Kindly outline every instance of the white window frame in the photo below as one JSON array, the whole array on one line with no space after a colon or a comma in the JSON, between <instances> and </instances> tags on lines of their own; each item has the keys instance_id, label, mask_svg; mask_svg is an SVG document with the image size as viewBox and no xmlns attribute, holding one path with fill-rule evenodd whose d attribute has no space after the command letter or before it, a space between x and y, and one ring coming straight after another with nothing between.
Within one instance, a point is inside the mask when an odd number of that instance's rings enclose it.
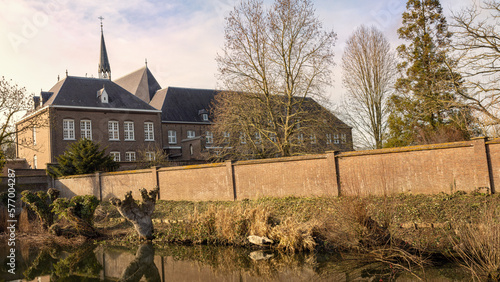
<instances>
[{"instance_id":1,"label":"white window frame","mask_svg":"<svg viewBox=\"0 0 500 282\"><path fill-rule=\"evenodd\" d=\"M255 135L255 141L257 144L261 144L259 143L263 140L262 139L260 132L256 132Z\"/></svg>"},{"instance_id":2,"label":"white window frame","mask_svg":"<svg viewBox=\"0 0 500 282\"><path fill-rule=\"evenodd\" d=\"M109 140L112 141L119 141L119 122L117 121L108 121L108 130Z\"/></svg>"},{"instance_id":3,"label":"white window frame","mask_svg":"<svg viewBox=\"0 0 500 282\"><path fill-rule=\"evenodd\" d=\"M127 141L135 141L134 123L133 121L125 121L124 124L124 140Z\"/></svg>"},{"instance_id":4,"label":"white window frame","mask_svg":"<svg viewBox=\"0 0 500 282\"><path fill-rule=\"evenodd\" d=\"M176 133L178 133L174 130L168 130L168 143L171 144L177 144L177 137Z\"/></svg>"},{"instance_id":5,"label":"white window frame","mask_svg":"<svg viewBox=\"0 0 500 282\"><path fill-rule=\"evenodd\" d=\"M188 139L192 139L196 137L196 132L193 130L188 130L187 133L187 137Z\"/></svg>"},{"instance_id":6,"label":"white window frame","mask_svg":"<svg viewBox=\"0 0 500 282\"><path fill-rule=\"evenodd\" d=\"M126 152L125 153L125 161L130 162L136 161L136 153L132 151L128 151Z\"/></svg>"},{"instance_id":7,"label":"white window frame","mask_svg":"<svg viewBox=\"0 0 500 282\"><path fill-rule=\"evenodd\" d=\"M202 116L202 120L204 121L208 121L208 114L207 113L203 113Z\"/></svg>"},{"instance_id":8,"label":"white window frame","mask_svg":"<svg viewBox=\"0 0 500 282\"><path fill-rule=\"evenodd\" d=\"M74 120L72 119L63 119L63 140L75 140L75 133Z\"/></svg>"},{"instance_id":9,"label":"white window frame","mask_svg":"<svg viewBox=\"0 0 500 282\"><path fill-rule=\"evenodd\" d=\"M37 163L37 157L35 154L33 157L33 169L37 169L38 164Z\"/></svg>"},{"instance_id":10,"label":"white window frame","mask_svg":"<svg viewBox=\"0 0 500 282\"><path fill-rule=\"evenodd\" d=\"M316 144L317 143L317 139L315 134L311 134L310 138L311 142L311 144Z\"/></svg>"},{"instance_id":11,"label":"white window frame","mask_svg":"<svg viewBox=\"0 0 500 282\"><path fill-rule=\"evenodd\" d=\"M334 144L340 144L340 141L339 134L337 133L333 135L334 139Z\"/></svg>"},{"instance_id":12,"label":"white window frame","mask_svg":"<svg viewBox=\"0 0 500 282\"><path fill-rule=\"evenodd\" d=\"M303 143L304 141L304 134L303 133L299 133L297 137L299 143Z\"/></svg>"},{"instance_id":13,"label":"white window frame","mask_svg":"<svg viewBox=\"0 0 500 282\"><path fill-rule=\"evenodd\" d=\"M342 145L343 144L347 143L347 135L345 133L341 133L340 137L341 141Z\"/></svg>"},{"instance_id":14,"label":"white window frame","mask_svg":"<svg viewBox=\"0 0 500 282\"><path fill-rule=\"evenodd\" d=\"M271 141L276 143L277 142L277 138L275 133L270 133L270 136L269 137Z\"/></svg>"},{"instance_id":15,"label":"white window frame","mask_svg":"<svg viewBox=\"0 0 500 282\"><path fill-rule=\"evenodd\" d=\"M146 152L146 159L149 161L154 161L155 159L155 153L150 151L151 152Z\"/></svg>"},{"instance_id":16,"label":"white window frame","mask_svg":"<svg viewBox=\"0 0 500 282\"><path fill-rule=\"evenodd\" d=\"M92 140L92 129L91 120L81 120L80 123L80 128L81 138L83 139L87 139ZM88 129L87 127L88 124Z\"/></svg>"},{"instance_id":17,"label":"white window frame","mask_svg":"<svg viewBox=\"0 0 500 282\"><path fill-rule=\"evenodd\" d=\"M120 152L116 151L112 151L111 153L110 151L110 156L112 156L114 161L118 162L122 161L120 159Z\"/></svg>"},{"instance_id":18,"label":"white window frame","mask_svg":"<svg viewBox=\"0 0 500 282\"><path fill-rule=\"evenodd\" d=\"M223 139L225 144L226 142L226 144L230 142L230 136L231 136L230 132L224 131L223 134Z\"/></svg>"},{"instance_id":19,"label":"white window frame","mask_svg":"<svg viewBox=\"0 0 500 282\"><path fill-rule=\"evenodd\" d=\"M333 134L329 133L327 134L326 135L326 144L331 144L332 142L332 135Z\"/></svg>"},{"instance_id":20,"label":"white window frame","mask_svg":"<svg viewBox=\"0 0 500 282\"><path fill-rule=\"evenodd\" d=\"M246 134L244 132L240 132L239 140L240 138L240 144L246 144Z\"/></svg>"},{"instance_id":21,"label":"white window frame","mask_svg":"<svg viewBox=\"0 0 500 282\"><path fill-rule=\"evenodd\" d=\"M154 141L154 123L152 122L144 122L144 127L145 141Z\"/></svg>"},{"instance_id":22,"label":"white window frame","mask_svg":"<svg viewBox=\"0 0 500 282\"><path fill-rule=\"evenodd\" d=\"M213 142L213 133L210 131L206 131L205 135L206 139L206 143L208 144L212 144Z\"/></svg>"}]
</instances>

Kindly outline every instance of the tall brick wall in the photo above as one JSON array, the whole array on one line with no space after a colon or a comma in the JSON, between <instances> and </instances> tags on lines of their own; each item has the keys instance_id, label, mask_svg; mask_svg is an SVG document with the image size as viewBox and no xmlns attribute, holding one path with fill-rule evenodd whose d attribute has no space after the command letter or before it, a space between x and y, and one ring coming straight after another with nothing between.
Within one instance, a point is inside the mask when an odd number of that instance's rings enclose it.
<instances>
[{"instance_id":1,"label":"tall brick wall","mask_svg":"<svg viewBox=\"0 0 500 282\"><path fill-rule=\"evenodd\" d=\"M338 154L331 152L324 154L274 159L218 163L214 164L164 168L154 168L134 171L96 174L85 176L69 177L56 180L56 188L62 188L74 194L93 194L97 197L106 200L113 196L122 198L126 192L132 190L135 198L139 198L138 188L151 189L157 185L160 189L160 200L190 200L194 201L255 199L260 197L311 196L335 196L340 195L359 196L391 194L395 193L432 194L443 192L450 193L460 190L469 192L478 189L495 191L495 185L500 188L500 140L486 141L483 137L471 141L432 145L342 153Z\"/></svg>"},{"instance_id":2,"label":"tall brick wall","mask_svg":"<svg viewBox=\"0 0 500 282\"><path fill-rule=\"evenodd\" d=\"M197 165L181 167L163 168L158 170L158 178L160 190L160 199L165 200L190 200L197 201L220 200L229 201L234 200L231 176L228 171L228 167L223 163L219 164Z\"/></svg>"},{"instance_id":3,"label":"tall brick wall","mask_svg":"<svg viewBox=\"0 0 500 282\"><path fill-rule=\"evenodd\" d=\"M234 165L234 176L237 199L255 199L260 197L313 196L337 196L336 180L331 172L335 168L330 166L325 155L316 155L314 156L294 157L288 158L239 162Z\"/></svg>"},{"instance_id":4,"label":"tall brick wall","mask_svg":"<svg viewBox=\"0 0 500 282\"><path fill-rule=\"evenodd\" d=\"M380 195L397 193L434 194L441 192L452 193L459 190L464 191L472 191L481 187L489 187L489 178L484 140L480 139L474 141L391 149L386 149L361 152L342 153L338 158L341 191L341 195Z\"/></svg>"}]
</instances>

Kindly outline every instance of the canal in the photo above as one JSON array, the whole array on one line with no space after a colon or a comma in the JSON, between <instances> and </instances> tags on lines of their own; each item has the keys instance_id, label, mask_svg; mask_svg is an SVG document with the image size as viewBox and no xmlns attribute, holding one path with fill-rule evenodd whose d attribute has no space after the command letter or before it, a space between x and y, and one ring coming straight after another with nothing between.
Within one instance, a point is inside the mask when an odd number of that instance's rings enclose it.
<instances>
[{"instance_id":1,"label":"canal","mask_svg":"<svg viewBox=\"0 0 500 282\"><path fill-rule=\"evenodd\" d=\"M395 266L361 259L358 255L348 254L314 253L289 255L275 251L226 247L165 245L161 246L146 243L128 247L97 244L89 244L71 248L34 246L20 242L16 251L16 271L14 275L7 272L6 259L8 248L0 248L0 253L2 262L0 281L20 280L25 281L422 281L470 281L470 275L462 268L453 264L411 269L411 272L399 270Z\"/></svg>"}]
</instances>

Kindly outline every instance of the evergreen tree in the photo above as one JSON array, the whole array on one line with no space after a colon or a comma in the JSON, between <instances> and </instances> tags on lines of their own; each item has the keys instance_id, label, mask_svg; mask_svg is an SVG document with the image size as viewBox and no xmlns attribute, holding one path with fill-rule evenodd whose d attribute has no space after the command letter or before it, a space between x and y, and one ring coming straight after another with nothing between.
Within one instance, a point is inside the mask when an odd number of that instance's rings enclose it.
<instances>
[{"instance_id":1,"label":"evergreen tree","mask_svg":"<svg viewBox=\"0 0 500 282\"><path fill-rule=\"evenodd\" d=\"M388 147L455 141L468 139L467 122L470 117L467 110L461 106L456 93L457 82L461 81L460 74L449 72L449 66L455 64L447 57L450 47L450 39L452 35L449 31L439 0L408 0L407 9L403 14L402 26L398 31L399 38L410 42L410 45L403 44L399 46L397 50L402 62L397 65L400 75L395 85L396 93L390 98L389 135L387 143Z\"/></svg>"},{"instance_id":2,"label":"evergreen tree","mask_svg":"<svg viewBox=\"0 0 500 282\"><path fill-rule=\"evenodd\" d=\"M57 165L49 167L48 170L49 175L57 177L61 176L83 174L93 173L97 171L112 171L118 168L119 164L115 162L111 156L105 154L105 150L100 150L99 145L94 143L88 139L80 139L78 142L72 143L66 151L61 155L57 157Z\"/></svg>"}]
</instances>

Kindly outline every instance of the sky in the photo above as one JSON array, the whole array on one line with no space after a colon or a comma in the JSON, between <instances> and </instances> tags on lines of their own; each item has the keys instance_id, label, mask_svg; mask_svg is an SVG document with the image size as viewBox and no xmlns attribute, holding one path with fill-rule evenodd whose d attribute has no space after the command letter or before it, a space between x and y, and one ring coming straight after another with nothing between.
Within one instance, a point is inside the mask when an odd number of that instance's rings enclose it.
<instances>
[{"instance_id":1,"label":"sky","mask_svg":"<svg viewBox=\"0 0 500 282\"><path fill-rule=\"evenodd\" d=\"M163 89L169 86L218 89L216 55L221 52L224 42L224 32L225 18L240 0L99 0L0 0L0 75L26 88L28 92L36 95L51 88L57 81L58 75L62 78L66 75L96 77L100 50L100 22L98 17L103 16L104 33L113 81L144 66L146 58L149 68ZM345 92L342 86L341 59L346 40L359 24L374 25L382 31L390 41L393 48L402 43L396 36L406 4L406 0L312 0L316 13L326 30L333 30L339 35L334 49L336 64L333 68L333 85L325 90L327 96L333 104L338 103ZM450 17L450 13L479 0L441 0L445 15Z\"/></svg>"}]
</instances>

